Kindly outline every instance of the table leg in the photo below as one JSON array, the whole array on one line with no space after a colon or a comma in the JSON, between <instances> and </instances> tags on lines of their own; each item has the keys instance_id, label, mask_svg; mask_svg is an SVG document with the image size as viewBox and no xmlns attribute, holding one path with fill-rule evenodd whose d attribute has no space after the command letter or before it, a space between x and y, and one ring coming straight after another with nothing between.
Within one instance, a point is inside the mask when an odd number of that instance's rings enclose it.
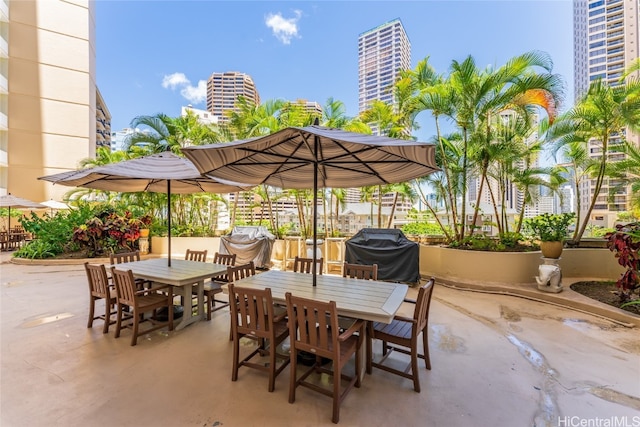
<instances>
[{"instance_id":1,"label":"table leg","mask_svg":"<svg viewBox=\"0 0 640 427\"><path fill-rule=\"evenodd\" d=\"M204 282L203 280L191 285L191 284L179 287L174 287L175 290L180 290L176 294L182 293L182 300L184 301L183 312L183 316L180 322L175 326L175 330L180 330L191 324L203 319L204 307L204 297L203 288ZM194 284L197 290L198 312L197 316L193 316L192 303L192 293Z\"/></svg>"}]
</instances>

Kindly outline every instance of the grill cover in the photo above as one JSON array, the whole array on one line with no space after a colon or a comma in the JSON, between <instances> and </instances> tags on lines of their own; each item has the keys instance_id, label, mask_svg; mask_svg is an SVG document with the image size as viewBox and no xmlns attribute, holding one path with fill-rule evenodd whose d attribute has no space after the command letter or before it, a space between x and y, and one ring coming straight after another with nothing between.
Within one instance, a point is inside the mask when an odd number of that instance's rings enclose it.
<instances>
[{"instance_id":1,"label":"grill cover","mask_svg":"<svg viewBox=\"0 0 640 427\"><path fill-rule=\"evenodd\" d=\"M401 282L418 283L420 278L419 269L419 244L409 240L399 229L387 229L363 228L350 239L345 242L345 261L354 264L378 264L378 279Z\"/></svg>"},{"instance_id":2,"label":"grill cover","mask_svg":"<svg viewBox=\"0 0 640 427\"><path fill-rule=\"evenodd\" d=\"M236 265L247 264L253 260L256 268L271 268L271 255L275 238L264 226L238 226L233 228L230 235L222 236L220 240L220 248L219 252L222 254L236 254Z\"/></svg>"}]
</instances>

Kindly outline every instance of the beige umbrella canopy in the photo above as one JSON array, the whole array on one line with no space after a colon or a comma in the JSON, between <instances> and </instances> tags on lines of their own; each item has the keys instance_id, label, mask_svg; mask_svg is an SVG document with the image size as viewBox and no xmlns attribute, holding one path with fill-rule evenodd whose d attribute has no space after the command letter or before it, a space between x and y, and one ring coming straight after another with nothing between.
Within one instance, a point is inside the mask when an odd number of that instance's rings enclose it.
<instances>
[{"instance_id":1,"label":"beige umbrella canopy","mask_svg":"<svg viewBox=\"0 0 640 427\"><path fill-rule=\"evenodd\" d=\"M395 139L383 136L368 135L314 125L300 128L290 127L267 136L225 144L215 144L187 147L182 150L202 174L220 179L243 181L253 185L266 184L277 187L314 190L314 243L313 258L316 254L317 188L348 188L404 182L440 170L435 163L435 144ZM316 262L313 266L315 284Z\"/></svg>"},{"instance_id":2,"label":"beige umbrella canopy","mask_svg":"<svg viewBox=\"0 0 640 427\"><path fill-rule=\"evenodd\" d=\"M26 199L11 195L10 193L6 195L0 196L0 208L8 208L9 217L8 218L8 229L10 229L11 208L15 208L40 209L45 208L45 206L36 202L31 201Z\"/></svg>"},{"instance_id":3,"label":"beige umbrella canopy","mask_svg":"<svg viewBox=\"0 0 640 427\"><path fill-rule=\"evenodd\" d=\"M247 190L252 186L233 182L226 182L201 175L195 167L189 160L169 152L165 152L101 166L51 175L37 178L57 184L74 187L80 187L119 192L140 192L144 191L168 194L168 265L171 266L171 210L170 197L172 193L187 194L200 192L217 193L228 193Z\"/></svg>"},{"instance_id":4,"label":"beige umbrella canopy","mask_svg":"<svg viewBox=\"0 0 640 427\"><path fill-rule=\"evenodd\" d=\"M40 203L46 207L51 209L52 210L65 210L70 209L70 206L65 203L54 200L47 200L49 201L44 201Z\"/></svg>"}]
</instances>

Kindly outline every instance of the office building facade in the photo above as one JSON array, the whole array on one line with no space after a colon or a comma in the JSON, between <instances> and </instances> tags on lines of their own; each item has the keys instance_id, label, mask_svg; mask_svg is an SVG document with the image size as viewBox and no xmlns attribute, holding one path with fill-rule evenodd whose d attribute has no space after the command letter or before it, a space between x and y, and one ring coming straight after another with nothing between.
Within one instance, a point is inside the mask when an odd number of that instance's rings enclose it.
<instances>
[{"instance_id":1,"label":"office building facade","mask_svg":"<svg viewBox=\"0 0 640 427\"><path fill-rule=\"evenodd\" d=\"M370 108L373 101L378 100L390 105L396 105L392 88L401 71L411 69L411 44L400 19L395 19L360 34L358 38L358 66L359 114ZM381 135L380 129L374 128L374 134Z\"/></svg>"},{"instance_id":2,"label":"office building facade","mask_svg":"<svg viewBox=\"0 0 640 427\"><path fill-rule=\"evenodd\" d=\"M574 0L574 80L575 100L580 99L587 91L591 83L599 79L611 86L620 84L619 80L623 73L638 57L639 41L639 0ZM610 228L614 225L618 212L629 210L630 188L616 190L612 200L609 196L610 189L616 188L620 183L606 179L598 197L590 219L590 223ZM623 138L636 145L640 144L640 136L626 129L624 135L616 134L610 135L609 146L614 147L620 144ZM588 206L595 181L586 180L580 188L581 204L585 210ZM598 158L603 155L600 141L593 140L588 144L591 157ZM617 161L624 157L621 153L610 152L606 154L609 161Z\"/></svg>"},{"instance_id":3,"label":"office building facade","mask_svg":"<svg viewBox=\"0 0 640 427\"><path fill-rule=\"evenodd\" d=\"M87 0L10 1L0 0L0 193L7 193L37 201L52 199L59 200L69 189L36 179L41 176L77 168L82 159L95 156L98 118L107 122L110 118L105 107L99 116L97 110L98 98L95 75L95 2Z\"/></svg>"}]
</instances>

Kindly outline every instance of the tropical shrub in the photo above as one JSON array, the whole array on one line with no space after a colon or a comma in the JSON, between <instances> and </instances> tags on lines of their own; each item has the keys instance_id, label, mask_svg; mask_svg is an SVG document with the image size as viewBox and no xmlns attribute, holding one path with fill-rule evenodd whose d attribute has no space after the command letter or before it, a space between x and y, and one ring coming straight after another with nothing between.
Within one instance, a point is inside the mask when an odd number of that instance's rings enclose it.
<instances>
[{"instance_id":1,"label":"tropical shrub","mask_svg":"<svg viewBox=\"0 0 640 427\"><path fill-rule=\"evenodd\" d=\"M140 236L140 228L145 227L151 222L151 218L146 216L142 219L133 217L130 211L126 211L122 214L117 213L113 208L106 208L95 216L76 228L73 233L73 241L79 244L82 248L86 250L88 257L94 257L117 252L134 250L137 246L137 242Z\"/></svg>"},{"instance_id":2,"label":"tropical shrub","mask_svg":"<svg viewBox=\"0 0 640 427\"><path fill-rule=\"evenodd\" d=\"M640 291L640 257L639 253L640 247L640 221L627 224L617 224L615 232L609 233L604 237L607 239L607 246L615 255L619 264L627 269L618 280L616 284L620 290L620 296L621 302L626 302L632 300L632 293Z\"/></svg>"},{"instance_id":3,"label":"tropical shrub","mask_svg":"<svg viewBox=\"0 0 640 427\"><path fill-rule=\"evenodd\" d=\"M20 248L14 252L13 256L15 257L33 259L39 259L50 258L55 256L60 253L56 245L42 240L34 240L25 245Z\"/></svg>"},{"instance_id":4,"label":"tropical shrub","mask_svg":"<svg viewBox=\"0 0 640 427\"><path fill-rule=\"evenodd\" d=\"M65 252L71 252L75 251L79 248L72 240L74 229L79 226L95 215L95 208L87 204L81 204L77 208L66 211L60 211L52 216L47 214L42 218L32 212L30 218L23 217L21 221L23 228L34 236L34 239L12 255L15 257L42 258L52 257Z\"/></svg>"},{"instance_id":5,"label":"tropical shrub","mask_svg":"<svg viewBox=\"0 0 640 427\"><path fill-rule=\"evenodd\" d=\"M434 223L420 222L414 222L403 225L401 229L404 234L409 235L434 235L438 236L443 235L442 229L439 225Z\"/></svg>"}]
</instances>

